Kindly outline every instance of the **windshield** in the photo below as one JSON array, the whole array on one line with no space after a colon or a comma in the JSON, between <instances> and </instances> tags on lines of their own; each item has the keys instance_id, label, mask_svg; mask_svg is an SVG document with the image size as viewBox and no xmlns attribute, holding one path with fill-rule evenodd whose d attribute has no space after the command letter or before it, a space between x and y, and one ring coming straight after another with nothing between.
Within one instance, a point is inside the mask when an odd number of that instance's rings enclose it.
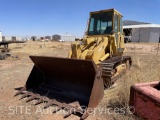
<instances>
[{"instance_id":1,"label":"windshield","mask_svg":"<svg viewBox=\"0 0 160 120\"><path fill-rule=\"evenodd\" d=\"M112 18L113 12L106 12L108 13L104 13L92 14L90 20L88 32L88 35L97 35L106 34L110 34L112 30Z\"/></svg>"}]
</instances>

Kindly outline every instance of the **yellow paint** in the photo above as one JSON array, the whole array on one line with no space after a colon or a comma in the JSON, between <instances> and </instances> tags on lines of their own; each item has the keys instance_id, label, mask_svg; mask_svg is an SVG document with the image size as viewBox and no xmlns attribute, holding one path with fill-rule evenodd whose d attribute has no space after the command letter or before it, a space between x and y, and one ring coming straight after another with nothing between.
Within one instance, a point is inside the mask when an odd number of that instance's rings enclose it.
<instances>
[{"instance_id":1,"label":"yellow paint","mask_svg":"<svg viewBox=\"0 0 160 120\"><path fill-rule=\"evenodd\" d=\"M103 56L100 60L101 61L103 61L109 57L109 53L107 53L107 54Z\"/></svg>"},{"instance_id":2,"label":"yellow paint","mask_svg":"<svg viewBox=\"0 0 160 120\"><path fill-rule=\"evenodd\" d=\"M81 59L92 60L97 64L103 61L109 57L120 55L122 55L125 47L124 44L124 37L123 33L120 33L120 29L119 28L117 33L108 34L98 35L87 35L87 34L84 36L82 41L76 41L72 43L71 52L70 50L69 58L74 58ZM120 26L120 19L122 16L119 12L114 9L107 9L109 10L105 10L93 12L90 13L90 17L93 14L98 14L102 12L108 12L113 11L113 15L114 17L116 15L119 17L118 22L118 26ZM114 25L115 21L113 16L113 20L112 18L113 28L111 29L114 29ZM86 33L88 33L87 30ZM89 22L88 24L90 24Z\"/></svg>"}]
</instances>

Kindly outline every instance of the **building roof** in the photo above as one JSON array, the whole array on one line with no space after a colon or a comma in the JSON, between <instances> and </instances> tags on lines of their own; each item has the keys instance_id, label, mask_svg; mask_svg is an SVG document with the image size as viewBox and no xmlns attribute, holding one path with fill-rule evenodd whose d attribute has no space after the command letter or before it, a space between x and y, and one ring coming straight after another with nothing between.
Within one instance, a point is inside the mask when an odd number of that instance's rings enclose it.
<instances>
[{"instance_id":1,"label":"building roof","mask_svg":"<svg viewBox=\"0 0 160 120\"><path fill-rule=\"evenodd\" d=\"M150 23L142 22L129 20L124 20L123 23L124 26L129 25L134 25L147 24L152 24Z\"/></svg>"},{"instance_id":2,"label":"building roof","mask_svg":"<svg viewBox=\"0 0 160 120\"><path fill-rule=\"evenodd\" d=\"M160 25L158 24L141 24L137 25L127 25L125 26L124 24L123 28L142 28L155 27L160 28Z\"/></svg>"}]
</instances>

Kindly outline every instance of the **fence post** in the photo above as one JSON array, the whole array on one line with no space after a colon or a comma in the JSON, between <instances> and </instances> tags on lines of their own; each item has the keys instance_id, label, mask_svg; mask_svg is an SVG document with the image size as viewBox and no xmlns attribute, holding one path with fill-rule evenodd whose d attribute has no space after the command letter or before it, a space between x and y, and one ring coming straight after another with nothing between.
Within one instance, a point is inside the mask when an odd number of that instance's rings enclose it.
<instances>
[{"instance_id":1,"label":"fence post","mask_svg":"<svg viewBox=\"0 0 160 120\"><path fill-rule=\"evenodd\" d=\"M139 28L139 39L138 44L141 40L141 28Z\"/></svg>"},{"instance_id":2,"label":"fence post","mask_svg":"<svg viewBox=\"0 0 160 120\"><path fill-rule=\"evenodd\" d=\"M157 51L157 56L159 53L159 49L160 37L160 32L159 34L159 39Z\"/></svg>"},{"instance_id":3,"label":"fence post","mask_svg":"<svg viewBox=\"0 0 160 120\"><path fill-rule=\"evenodd\" d=\"M44 48L45 46L45 42L46 42L44 38Z\"/></svg>"},{"instance_id":4,"label":"fence post","mask_svg":"<svg viewBox=\"0 0 160 120\"><path fill-rule=\"evenodd\" d=\"M31 39L30 41L30 49L31 47Z\"/></svg>"}]
</instances>

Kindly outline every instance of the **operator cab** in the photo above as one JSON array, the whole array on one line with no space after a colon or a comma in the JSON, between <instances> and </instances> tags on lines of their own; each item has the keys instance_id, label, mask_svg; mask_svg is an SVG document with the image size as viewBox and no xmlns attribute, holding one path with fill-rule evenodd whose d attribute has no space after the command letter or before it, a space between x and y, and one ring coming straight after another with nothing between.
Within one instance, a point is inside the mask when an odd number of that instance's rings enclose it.
<instances>
[{"instance_id":1,"label":"operator cab","mask_svg":"<svg viewBox=\"0 0 160 120\"><path fill-rule=\"evenodd\" d=\"M87 35L100 35L111 34L120 32L121 33L123 32L122 23L122 16L119 12L114 9L108 9L110 10L105 10L93 12L90 13L90 17L88 30Z\"/></svg>"}]
</instances>

